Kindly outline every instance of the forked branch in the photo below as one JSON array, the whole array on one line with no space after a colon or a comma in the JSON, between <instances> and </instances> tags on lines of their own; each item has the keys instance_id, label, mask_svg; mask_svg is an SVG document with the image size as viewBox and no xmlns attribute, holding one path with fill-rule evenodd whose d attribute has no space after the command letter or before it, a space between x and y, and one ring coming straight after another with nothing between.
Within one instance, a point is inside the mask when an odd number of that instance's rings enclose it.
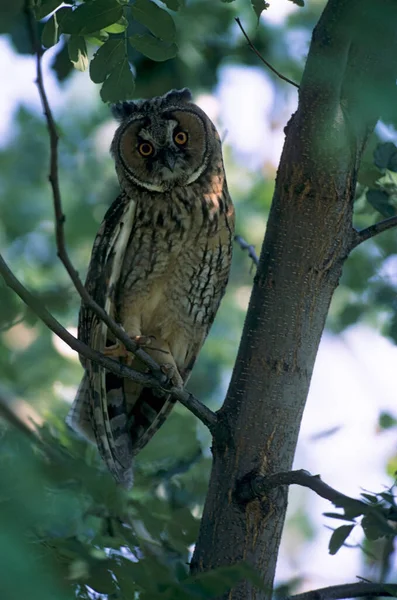
<instances>
[{"instance_id":1,"label":"forked branch","mask_svg":"<svg viewBox=\"0 0 397 600\"><path fill-rule=\"evenodd\" d=\"M310 489L323 498L331 502L338 507L343 507L347 505L352 508L356 508L363 513L368 509L368 505L364 502L350 497L336 490L324 482L319 475L313 475L302 468L301 470L282 472L267 476L248 477L241 481L237 491L238 499L243 502L249 502L255 498L263 496L267 494L277 487L296 484Z\"/></svg>"}]
</instances>

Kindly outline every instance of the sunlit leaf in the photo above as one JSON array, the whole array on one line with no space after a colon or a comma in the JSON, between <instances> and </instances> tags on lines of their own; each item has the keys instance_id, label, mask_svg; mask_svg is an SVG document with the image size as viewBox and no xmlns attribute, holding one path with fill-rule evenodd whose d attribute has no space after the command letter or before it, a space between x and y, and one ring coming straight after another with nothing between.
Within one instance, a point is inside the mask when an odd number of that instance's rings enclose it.
<instances>
[{"instance_id":1,"label":"sunlit leaf","mask_svg":"<svg viewBox=\"0 0 397 600\"><path fill-rule=\"evenodd\" d=\"M156 38L149 34L135 34L129 37L130 44L137 50L152 60L161 62L173 58L177 55L178 49L176 43L168 44Z\"/></svg>"},{"instance_id":2,"label":"sunlit leaf","mask_svg":"<svg viewBox=\"0 0 397 600\"><path fill-rule=\"evenodd\" d=\"M113 24L105 28L104 27L104 31L109 32L107 33L115 34L124 32L128 26L128 22L126 18L122 17L117 23L113 23Z\"/></svg>"},{"instance_id":3,"label":"sunlit leaf","mask_svg":"<svg viewBox=\"0 0 397 600\"><path fill-rule=\"evenodd\" d=\"M81 71L85 71L87 69L88 65L87 46L84 37L80 36L71 35L68 42L68 51L70 59L73 64L74 68Z\"/></svg>"},{"instance_id":4,"label":"sunlit leaf","mask_svg":"<svg viewBox=\"0 0 397 600\"><path fill-rule=\"evenodd\" d=\"M169 13L150 0L136 0L135 4L132 6L131 11L134 18L135 19L150 30L152 34L158 38L167 42L173 42L175 39L176 31L174 21Z\"/></svg>"}]
</instances>

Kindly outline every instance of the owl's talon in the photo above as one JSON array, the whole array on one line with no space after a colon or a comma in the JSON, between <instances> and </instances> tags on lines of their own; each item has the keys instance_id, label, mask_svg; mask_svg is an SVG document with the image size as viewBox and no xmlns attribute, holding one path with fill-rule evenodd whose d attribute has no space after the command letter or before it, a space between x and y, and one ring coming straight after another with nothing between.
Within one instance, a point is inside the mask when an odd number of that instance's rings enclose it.
<instances>
[{"instance_id":1,"label":"owl's talon","mask_svg":"<svg viewBox=\"0 0 397 600\"><path fill-rule=\"evenodd\" d=\"M138 335L131 338L131 339L141 347L149 346L153 343L152 342L156 340L156 337L153 335Z\"/></svg>"},{"instance_id":2,"label":"owl's talon","mask_svg":"<svg viewBox=\"0 0 397 600\"><path fill-rule=\"evenodd\" d=\"M104 347L103 354L106 356L117 358L121 357L125 357L127 355L127 351L125 347L121 342L117 340L114 344Z\"/></svg>"},{"instance_id":3,"label":"owl's talon","mask_svg":"<svg viewBox=\"0 0 397 600\"><path fill-rule=\"evenodd\" d=\"M183 381L177 369L174 365L167 363L160 365L160 369L167 377L171 383L173 387L183 388Z\"/></svg>"}]
</instances>

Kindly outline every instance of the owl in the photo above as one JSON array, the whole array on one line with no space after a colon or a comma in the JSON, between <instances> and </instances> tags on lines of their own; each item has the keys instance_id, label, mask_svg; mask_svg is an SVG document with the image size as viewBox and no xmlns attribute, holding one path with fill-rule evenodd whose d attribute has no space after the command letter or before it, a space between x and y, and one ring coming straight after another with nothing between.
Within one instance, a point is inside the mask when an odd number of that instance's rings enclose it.
<instances>
[{"instance_id":1,"label":"owl","mask_svg":"<svg viewBox=\"0 0 397 600\"><path fill-rule=\"evenodd\" d=\"M120 194L107 212L94 242L86 283L87 291L161 367L178 387L185 385L216 314L229 276L234 232L234 209L228 191L223 163L220 138L211 120L192 100L190 90L184 89L144 101L119 103L112 108L119 123L111 147L121 190ZM143 387L128 379L122 379L92 362L81 358L85 372L67 421L70 426L95 444L108 468L118 482L127 487L132 486L132 458L146 445L170 413L175 401L170 394ZM95 314L82 303L79 316L78 337L86 344L142 372L148 369L139 359L127 352Z\"/></svg>"}]
</instances>

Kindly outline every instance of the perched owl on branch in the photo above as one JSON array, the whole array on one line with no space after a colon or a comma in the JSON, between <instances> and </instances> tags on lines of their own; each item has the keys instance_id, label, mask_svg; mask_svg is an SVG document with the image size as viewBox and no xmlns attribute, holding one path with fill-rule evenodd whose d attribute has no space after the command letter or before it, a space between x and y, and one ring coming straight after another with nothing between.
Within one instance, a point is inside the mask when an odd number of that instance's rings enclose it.
<instances>
[{"instance_id":1,"label":"perched owl on branch","mask_svg":"<svg viewBox=\"0 0 397 600\"><path fill-rule=\"evenodd\" d=\"M207 115L193 103L189 90L184 89L145 101L120 103L113 108L120 125L115 134L111 147L122 192L106 213L94 243L86 283L87 291L108 313L170 376L174 385L185 385L212 323L225 290L230 268L234 227L234 211L227 187L219 135ZM85 373L68 418L69 425L97 445L102 458L117 481L128 487L132 484L132 459L152 437L171 411L175 400L168 394L146 388L128 379L119 378L91 361L82 359ZM94 313L83 304L79 316L79 338L94 349L117 358L140 372L147 368L139 359L129 354Z\"/></svg>"}]
</instances>

